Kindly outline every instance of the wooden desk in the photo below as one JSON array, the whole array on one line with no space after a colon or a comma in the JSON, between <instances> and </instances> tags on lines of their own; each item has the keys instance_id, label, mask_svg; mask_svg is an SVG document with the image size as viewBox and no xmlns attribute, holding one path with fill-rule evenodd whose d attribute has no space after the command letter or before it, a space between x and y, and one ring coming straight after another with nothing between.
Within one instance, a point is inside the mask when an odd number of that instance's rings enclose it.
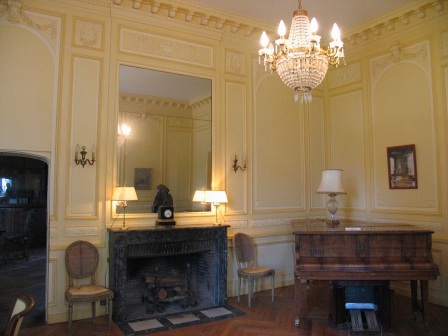
<instances>
[{"instance_id":1,"label":"wooden desk","mask_svg":"<svg viewBox=\"0 0 448 336\"><path fill-rule=\"evenodd\" d=\"M295 283L297 287L301 279L311 280L368 281L378 281L405 280L411 282L412 307L415 318L419 309L422 313L425 327L427 327L425 314L427 310L428 294L428 280L435 280L439 274L438 265L433 262L431 249L432 245L432 231L421 229L411 225L359 223L342 224L336 228L328 227L326 223L318 221L295 223L295 247L294 251L295 267ZM421 297L421 306L418 305L417 292L417 281L420 281ZM299 311L296 325L298 325L302 312ZM296 300L300 300L299 291L296 289Z\"/></svg>"}]
</instances>

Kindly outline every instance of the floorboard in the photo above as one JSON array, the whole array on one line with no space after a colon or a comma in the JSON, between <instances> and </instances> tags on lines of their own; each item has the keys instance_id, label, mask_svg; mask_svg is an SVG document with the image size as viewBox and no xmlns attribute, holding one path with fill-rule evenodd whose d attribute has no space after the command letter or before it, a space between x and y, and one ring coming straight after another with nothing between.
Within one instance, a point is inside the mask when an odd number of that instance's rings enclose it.
<instances>
[{"instance_id":1,"label":"floorboard","mask_svg":"<svg viewBox=\"0 0 448 336\"><path fill-rule=\"evenodd\" d=\"M312 282L311 291L305 295L306 299L301 304L308 310L308 317L300 322L300 328L294 327L294 320L297 308L294 302L294 287L290 286L276 289L275 294L275 303L271 302L270 291L257 292L252 307L247 308L247 296L242 296L239 304L235 298L229 298L228 303L246 313L246 315L226 320L169 331L154 333L150 336L293 336L348 336L348 329L336 329L329 327L327 319L328 291L328 282ZM395 299L395 312L394 325L392 330L385 331L384 336L448 336L448 308L433 304L429 304L428 320L429 324L429 331L425 331L420 317L415 323L412 316L410 299L396 294ZM103 317L98 317L97 324L93 324L91 319L82 320L73 322L73 336L97 336L110 335L123 336L123 332L114 324L110 333L107 328L107 320ZM67 335L67 323L47 325L22 330L20 336L58 336ZM306 285L302 285L300 290L306 293Z\"/></svg>"}]
</instances>

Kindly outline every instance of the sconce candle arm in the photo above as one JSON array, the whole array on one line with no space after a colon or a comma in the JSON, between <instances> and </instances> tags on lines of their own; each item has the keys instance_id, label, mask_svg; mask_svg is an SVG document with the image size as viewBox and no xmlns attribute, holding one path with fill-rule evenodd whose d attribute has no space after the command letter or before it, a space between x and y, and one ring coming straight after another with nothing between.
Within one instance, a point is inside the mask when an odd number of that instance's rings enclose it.
<instances>
[{"instance_id":1,"label":"sconce candle arm","mask_svg":"<svg viewBox=\"0 0 448 336\"><path fill-rule=\"evenodd\" d=\"M90 164L88 165L93 165L96 160L95 159L95 153L93 149L92 152L92 157L90 160L86 158L87 151L85 146L82 146L82 150L79 152L79 145L77 145L75 151L75 160L74 160L76 164L77 165L81 164L83 168L88 163ZM81 154L81 159L79 159L79 153Z\"/></svg>"},{"instance_id":2,"label":"sconce candle arm","mask_svg":"<svg viewBox=\"0 0 448 336\"><path fill-rule=\"evenodd\" d=\"M247 167L246 164L245 160L243 160L243 167L242 167L238 165L238 160L236 154L233 161L233 165L232 167L235 173L236 173L239 168L241 171L245 171Z\"/></svg>"}]
</instances>

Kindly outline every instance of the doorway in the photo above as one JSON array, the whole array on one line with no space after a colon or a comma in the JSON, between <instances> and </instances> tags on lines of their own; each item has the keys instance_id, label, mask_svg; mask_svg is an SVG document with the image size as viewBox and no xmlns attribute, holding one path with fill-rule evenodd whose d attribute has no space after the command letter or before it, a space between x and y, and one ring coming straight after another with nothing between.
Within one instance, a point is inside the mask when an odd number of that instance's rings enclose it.
<instances>
[{"instance_id":1,"label":"doorway","mask_svg":"<svg viewBox=\"0 0 448 336\"><path fill-rule=\"evenodd\" d=\"M48 186L48 164L41 158L14 153L0 153L0 290L0 331L6 326L6 320L11 304L18 292L22 291L33 297L35 304L34 308L23 321L22 328L38 326L46 323L46 280L48 251L47 246L47 235L48 219L47 208Z\"/></svg>"}]
</instances>

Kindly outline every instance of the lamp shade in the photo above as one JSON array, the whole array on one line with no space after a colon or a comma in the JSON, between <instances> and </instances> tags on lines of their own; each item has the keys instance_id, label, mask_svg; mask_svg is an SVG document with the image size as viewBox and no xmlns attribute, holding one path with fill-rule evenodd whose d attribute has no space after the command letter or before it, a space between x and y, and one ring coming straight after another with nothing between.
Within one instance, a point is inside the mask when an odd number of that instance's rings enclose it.
<instances>
[{"instance_id":1,"label":"lamp shade","mask_svg":"<svg viewBox=\"0 0 448 336\"><path fill-rule=\"evenodd\" d=\"M322 171L322 176L320 184L316 192L320 194L347 194L343 187L342 182L342 174L343 170L339 169L330 169Z\"/></svg>"},{"instance_id":2,"label":"lamp shade","mask_svg":"<svg viewBox=\"0 0 448 336\"><path fill-rule=\"evenodd\" d=\"M206 190L196 190L193 198L193 202L200 202L205 203L206 201Z\"/></svg>"},{"instance_id":3,"label":"lamp shade","mask_svg":"<svg viewBox=\"0 0 448 336\"><path fill-rule=\"evenodd\" d=\"M227 203L228 201L225 191L211 190L213 191L206 191L205 194L205 202L210 203Z\"/></svg>"},{"instance_id":4,"label":"lamp shade","mask_svg":"<svg viewBox=\"0 0 448 336\"><path fill-rule=\"evenodd\" d=\"M134 187L116 187L114 190L113 197L112 195L112 200L117 201L123 201L138 200L138 198Z\"/></svg>"}]
</instances>

